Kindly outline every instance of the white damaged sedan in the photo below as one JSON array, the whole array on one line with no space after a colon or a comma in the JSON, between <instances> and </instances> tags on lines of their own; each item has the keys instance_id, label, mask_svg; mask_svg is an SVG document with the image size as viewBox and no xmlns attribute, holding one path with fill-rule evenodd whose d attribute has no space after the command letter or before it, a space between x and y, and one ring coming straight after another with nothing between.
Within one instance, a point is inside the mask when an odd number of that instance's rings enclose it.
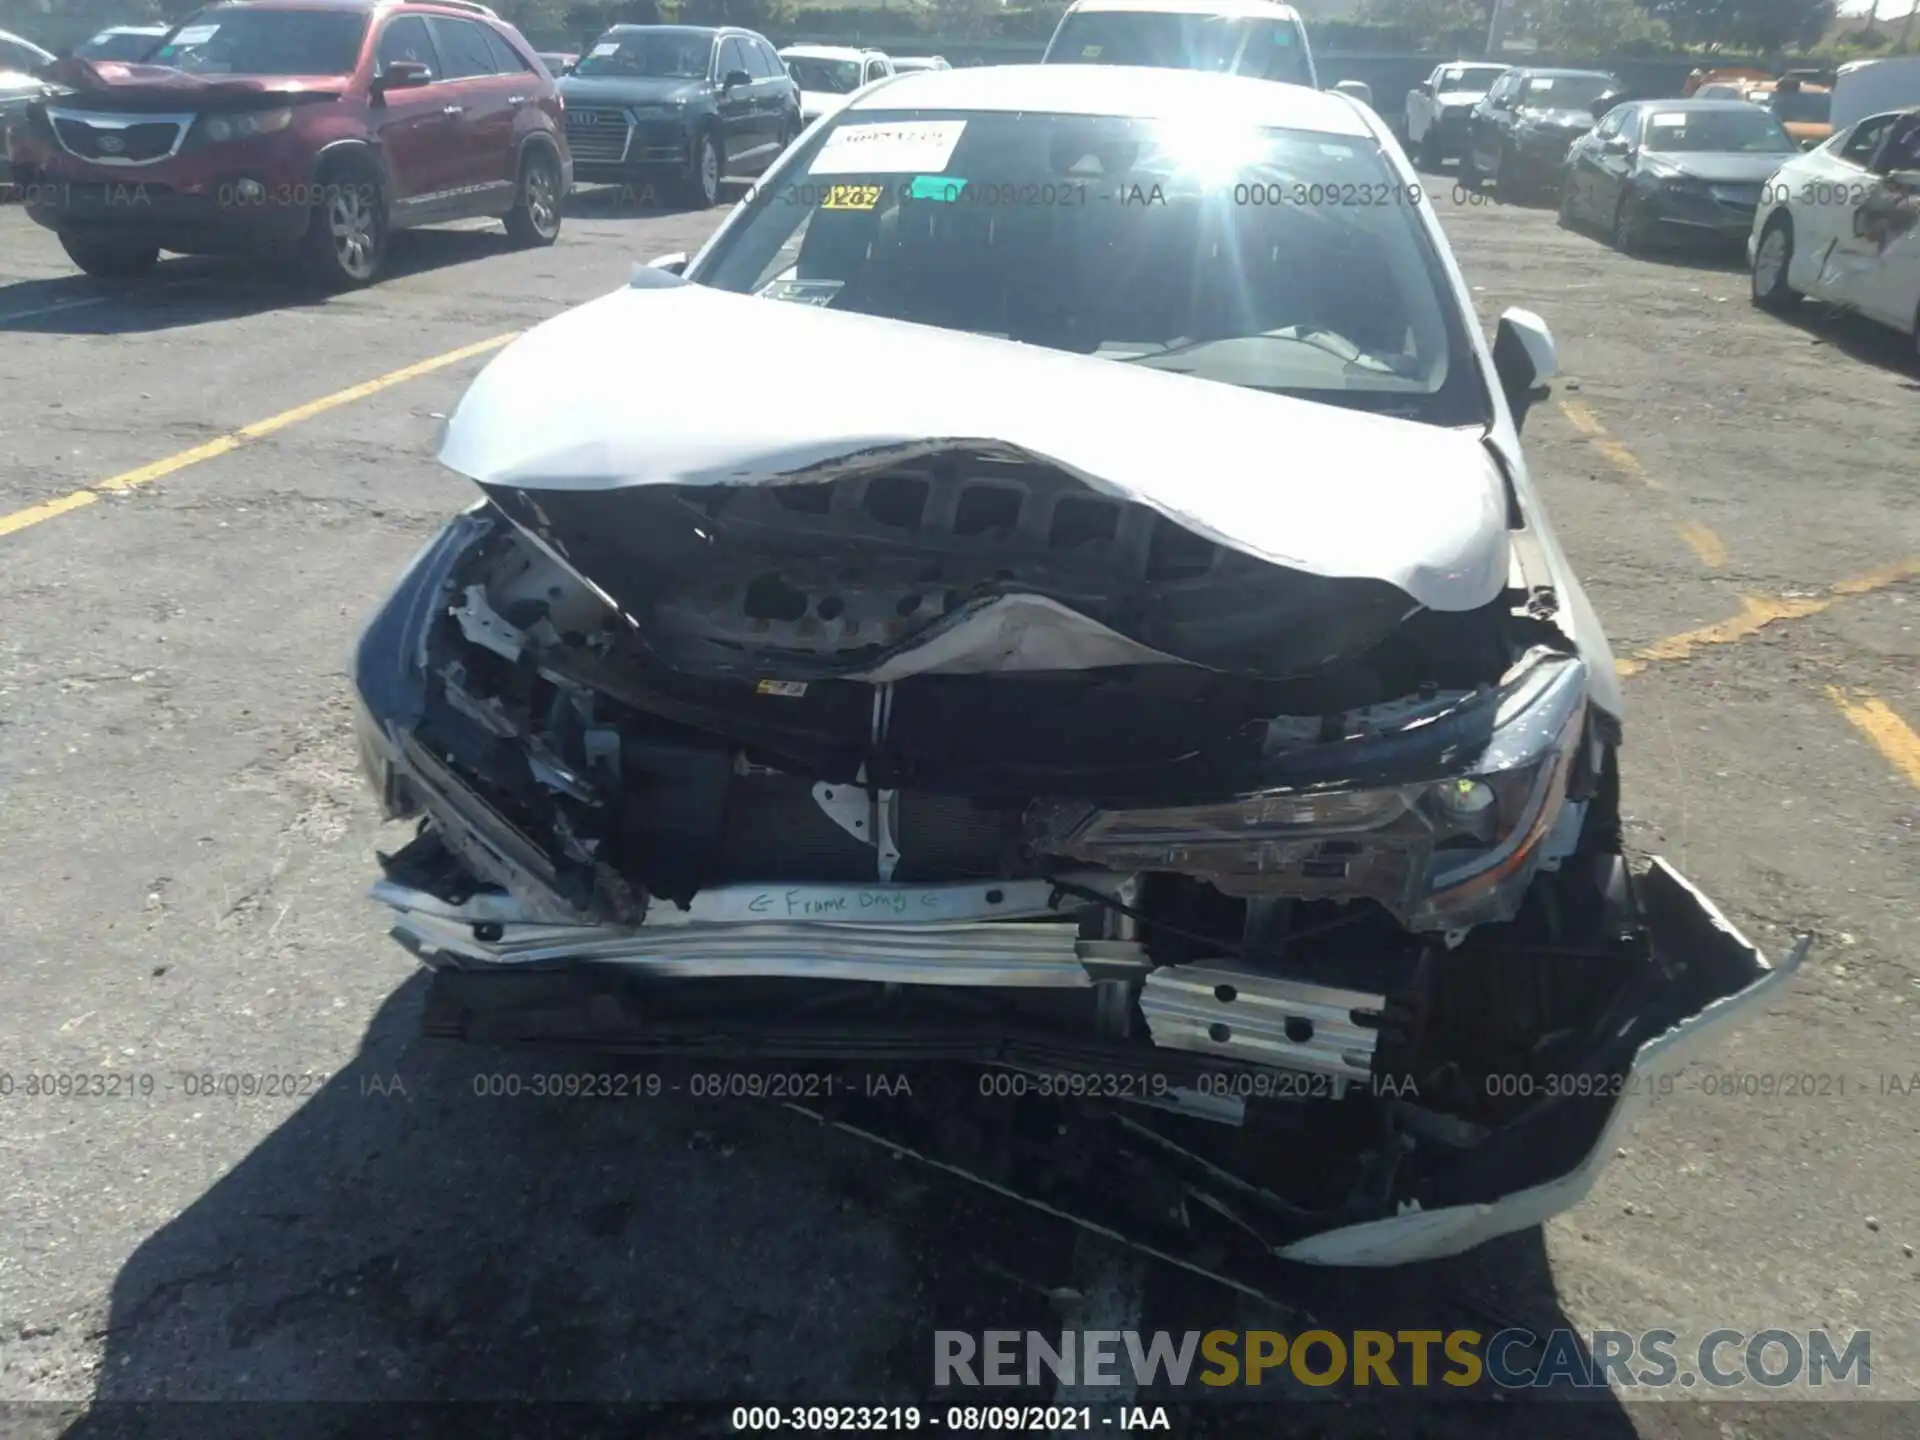
<instances>
[{"instance_id":1,"label":"white damaged sedan","mask_svg":"<svg viewBox=\"0 0 1920 1440\"><path fill-rule=\"evenodd\" d=\"M1336 94L1202 73L1052 66L917 73L868 89L794 147L695 257L640 267L631 286L539 326L492 362L451 417L440 458L485 493L422 552L367 628L355 659L363 756L389 815L420 821L375 888L399 941L431 969L430 1034L630 1055L637 1071L692 1059L865 1135L1242 1283L1257 1257L1385 1265L1451 1254L1579 1202L1633 1111L1667 1092L1690 1051L1789 978L1806 942L1774 968L1672 868L1622 856L1617 762L1627 734L1612 654L1530 483L1517 427L1555 365L1539 318L1509 310L1488 345L1441 231L1378 117Z\"/></svg>"}]
</instances>

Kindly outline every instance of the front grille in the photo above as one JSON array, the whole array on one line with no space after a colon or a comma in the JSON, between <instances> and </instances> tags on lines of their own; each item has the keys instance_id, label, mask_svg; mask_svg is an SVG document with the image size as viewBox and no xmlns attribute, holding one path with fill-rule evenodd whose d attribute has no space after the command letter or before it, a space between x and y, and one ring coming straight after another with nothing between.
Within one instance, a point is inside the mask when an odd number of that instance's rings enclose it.
<instances>
[{"instance_id":1,"label":"front grille","mask_svg":"<svg viewBox=\"0 0 1920 1440\"><path fill-rule=\"evenodd\" d=\"M576 162L619 162L625 158L631 131L631 122L623 111L613 109L569 108L566 113L569 147Z\"/></svg>"},{"instance_id":2,"label":"front grille","mask_svg":"<svg viewBox=\"0 0 1920 1440\"><path fill-rule=\"evenodd\" d=\"M74 156L100 164L115 165L137 165L161 160L176 152L193 117L187 116L142 117L111 115L93 115L49 111L55 132L63 147Z\"/></svg>"}]
</instances>

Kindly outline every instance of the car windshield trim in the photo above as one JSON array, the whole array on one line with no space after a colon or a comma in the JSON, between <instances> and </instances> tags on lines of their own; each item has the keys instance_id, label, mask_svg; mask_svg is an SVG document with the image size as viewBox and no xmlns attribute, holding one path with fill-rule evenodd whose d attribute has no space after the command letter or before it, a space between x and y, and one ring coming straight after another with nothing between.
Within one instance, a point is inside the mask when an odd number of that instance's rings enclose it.
<instances>
[{"instance_id":1,"label":"car windshield trim","mask_svg":"<svg viewBox=\"0 0 1920 1440\"><path fill-rule=\"evenodd\" d=\"M201 75L287 76L302 75L342 76L351 74L358 66L370 19L366 12L341 9L215 6L184 17L146 55L147 62Z\"/></svg>"},{"instance_id":2,"label":"car windshield trim","mask_svg":"<svg viewBox=\"0 0 1920 1440\"><path fill-rule=\"evenodd\" d=\"M842 113L755 190L689 270L688 278L723 290L989 336L1439 425L1486 425L1491 401L1444 260L1415 204L1392 201L1401 188L1388 156L1372 139L1274 127L1236 128L1226 143L1250 142L1244 162L1224 174L1192 166L1188 125L1176 121L1044 113L863 110ZM1313 203L1346 190L1384 196L1379 206Z\"/></svg>"}]
</instances>

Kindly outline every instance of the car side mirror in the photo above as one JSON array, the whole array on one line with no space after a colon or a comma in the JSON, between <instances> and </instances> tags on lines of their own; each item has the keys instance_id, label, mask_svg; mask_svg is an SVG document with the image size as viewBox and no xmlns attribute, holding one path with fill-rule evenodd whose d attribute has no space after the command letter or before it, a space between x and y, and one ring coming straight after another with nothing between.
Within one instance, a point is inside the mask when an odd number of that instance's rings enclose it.
<instances>
[{"instance_id":1,"label":"car side mirror","mask_svg":"<svg viewBox=\"0 0 1920 1440\"><path fill-rule=\"evenodd\" d=\"M1534 311L1511 307L1500 316L1492 348L1493 364L1517 431L1532 403L1547 397L1549 381L1557 374L1557 348L1547 325Z\"/></svg>"},{"instance_id":2,"label":"car side mirror","mask_svg":"<svg viewBox=\"0 0 1920 1440\"><path fill-rule=\"evenodd\" d=\"M396 60L387 63L373 82L373 91L376 95L399 89L418 88L431 83L432 73L428 65L418 61Z\"/></svg>"},{"instance_id":3,"label":"car side mirror","mask_svg":"<svg viewBox=\"0 0 1920 1440\"><path fill-rule=\"evenodd\" d=\"M1433 92L1433 87L1428 81L1421 81L1415 88L1416 93L1426 96L1430 96Z\"/></svg>"},{"instance_id":4,"label":"car side mirror","mask_svg":"<svg viewBox=\"0 0 1920 1440\"><path fill-rule=\"evenodd\" d=\"M690 259L686 252L674 252L659 256L647 262L649 268L662 271L676 276L683 275Z\"/></svg>"},{"instance_id":5,"label":"car side mirror","mask_svg":"<svg viewBox=\"0 0 1920 1440\"><path fill-rule=\"evenodd\" d=\"M723 81L723 89L730 89L738 86L752 84L752 78L746 70L734 69L727 72Z\"/></svg>"},{"instance_id":6,"label":"car side mirror","mask_svg":"<svg viewBox=\"0 0 1920 1440\"><path fill-rule=\"evenodd\" d=\"M1631 152L1633 148L1632 142L1627 137L1616 135L1605 139L1602 143L1602 148L1605 153L1612 155L1625 155Z\"/></svg>"}]
</instances>

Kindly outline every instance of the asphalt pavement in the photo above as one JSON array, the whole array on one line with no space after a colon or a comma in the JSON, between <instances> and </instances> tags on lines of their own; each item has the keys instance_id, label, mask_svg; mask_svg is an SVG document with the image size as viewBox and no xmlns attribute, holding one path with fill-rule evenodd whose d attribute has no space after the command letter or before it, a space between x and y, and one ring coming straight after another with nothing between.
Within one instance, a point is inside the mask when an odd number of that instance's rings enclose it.
<instances>
[{"instance_id":1,"label":"asphalt pavement","mask_svg":"<svg viewBox=\"0 0 1920 1440\"><path fill-rule=\"evenodd\" d=\"M1455 198L1436 176L1436 201L1487 325L1509 304L1540 311L1559 340L1563 377L1524 432L1535 476L1629 675L1624 807L1634 850L1671 859L1770 954L1810 930L1816 945L1801 982L1646 1117L1587 1204L1538 1231L1401 1273L1290 1271L1283 1316L763 1103L488 1099L485 1076L539 1063L415 1039L422 983L365 898L380 829L354 759L345 658L361 621L411 554L473 491L431 458L438 423L506 336L623 284L635 261L696 246L720 214L646 213L581 196L555 249L514 253L494 226L407 235L396 275L364 293L308 303L243 265L171 259L138 286L90 282L15 208L0 208L0 1070L14 1080L0 1107L0 1400L34 1433L86 1432L88 1402L130 1399L832 1399L889 1405L924 1397L935 1329L1376 1328L1871 1329L1876 1394L1920 1399L1920 851L1920 377L1901 338L1811 307L1788 322L1750 309L1739 257L1624 258L1538 209ZM1568 1406L1514 1434L1725 1436L1727 1406L1607 1401ZM1861 1405L1744 1409L1739 1435L1913 1434L1913 1408ZM1372 1396L1354 1391L1314 1412L1315 1434L1400 1434ZM29 1095L29 1076L117 1075L114 1094ZM1418 1434L1487 1434L1485 1413L1435 1409ZM634 403L662 356L633 336Z\"/></svg>"}]
</instances>

